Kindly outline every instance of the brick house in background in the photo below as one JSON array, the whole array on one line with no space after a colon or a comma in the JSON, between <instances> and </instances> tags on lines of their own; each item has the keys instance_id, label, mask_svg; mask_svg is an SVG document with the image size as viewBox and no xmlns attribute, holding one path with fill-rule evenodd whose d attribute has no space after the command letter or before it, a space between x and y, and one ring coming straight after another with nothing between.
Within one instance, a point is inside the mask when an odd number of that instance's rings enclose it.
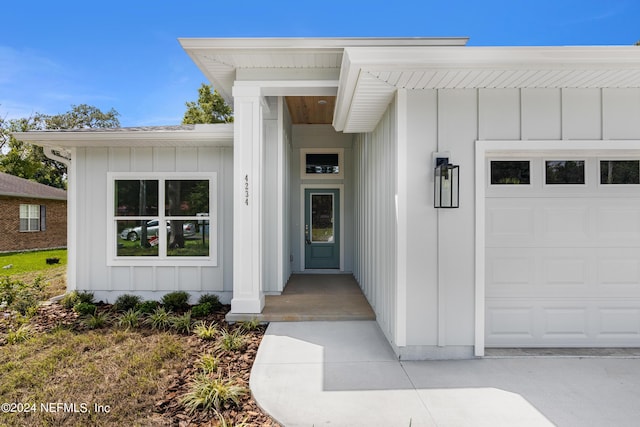
<instances>
[{"instance_id":1,"label":"brick house in background","mask_svg":"<svg viewBox=\"0 0 640 427\"><path fill-rule=\"evenodd\" d=\"M66 247L67 239L67 198L66 191L0 172L0 237L0 252L8 252Z\"/></svg>"}]
</instances>

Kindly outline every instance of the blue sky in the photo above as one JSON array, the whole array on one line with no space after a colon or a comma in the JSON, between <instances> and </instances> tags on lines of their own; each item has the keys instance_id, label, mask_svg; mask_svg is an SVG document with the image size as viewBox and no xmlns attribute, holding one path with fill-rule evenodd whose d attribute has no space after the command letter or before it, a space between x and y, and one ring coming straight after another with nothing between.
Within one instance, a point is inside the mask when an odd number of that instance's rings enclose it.
<instances>
[{"instance_id":1,"label":"blue sky","mask_svg":"<svg viewBox=\"0 0 640 427\"><path fill-rule=\"evenodd\" d=\"M177 42L178 37L415 37L468 36L470 45L630 45L640 40L640 2L636 0L537 0L430 1L326 0L322 2L291 1L131 0L112 0L107 2L34 0L27 1L9 1L2 5L2 23L0 27L0 116L4 118L27 117L35 112L54 114L66 112L72 105L86 103L105 110L116 108L123 126L163 125L179 124L185 109L184 102L197 99L197 88L206 80Z\"/></svg>"}]
</instances>

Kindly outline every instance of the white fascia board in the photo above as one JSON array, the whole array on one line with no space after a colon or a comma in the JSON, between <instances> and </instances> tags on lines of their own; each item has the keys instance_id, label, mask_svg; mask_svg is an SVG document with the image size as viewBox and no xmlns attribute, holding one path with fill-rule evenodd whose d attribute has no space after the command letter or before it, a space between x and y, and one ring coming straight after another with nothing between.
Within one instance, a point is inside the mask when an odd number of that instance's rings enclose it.
<instances>
[{"instance_id":1,"label":"white fascia board","mask_svg":"<svg viewBox=\"0 0 640 427\"><path fill-rule=\"evenodd\" d=\"M252 88L259 89L261 96L336 96L339 80L275 80L273 81L235 81L233 91L234 97L237 96L246 89L251 90Z\"/></svg>"},{"instance_id":2,"label":"white fascia board","mask_svg":"<svg viewBox=\"0 0 640 427\"><path fill-rule=\"evenodd\" d=\"M179 38L178 41L185 50L194 49L210 49L221 50L248 49L252 50L267 49L325 49L335 48L339 49L356 46L465 46L469 37L444 37L440 38L418 37L411 38Z\"/></svg>"},{"instance_id":3,"label":"white fascia board","mask_svg":"<svg viewBox=\"0 0 640 427\"><path fill-rule=\"evenodd\" d=\"M632 46L549 47L442 47L382 47L378 48L360 47L348 49L351 62L368 71L385 71L408 70L431 68L436 69L465 68L518 69L576 69L619 69L634 68L640 66L640 47Z\"/></svg>"},{"instance_id":4,"label":"white fascia board","mask_svg":"<svg viewBox=\"0 0 640 427\"><path fill-rule=\"evenodd\" d=\"M334 110L333 125L337 131L343 131L345 127L358 79L361 71L358 66L352 66L351 53L351 49L345 49L342 60L339 83L335 108Z\"/></svg>"},{"instance_id":5,"label":"white fascia board","mask_svg":"<svg viewBox=\"0 0 640 427\"><path fill-rule=\"evenodd\" d=\"M160 146L233 146L233 123L225 124L196 125L193 130L171 130L167 129L149 130L127 130L126 128L114 130L68 131L41 131L19 132L13 133L14 137L18 140L44 146L57 148L78 147L105 147Z\"/></svg>"}]
</instances>

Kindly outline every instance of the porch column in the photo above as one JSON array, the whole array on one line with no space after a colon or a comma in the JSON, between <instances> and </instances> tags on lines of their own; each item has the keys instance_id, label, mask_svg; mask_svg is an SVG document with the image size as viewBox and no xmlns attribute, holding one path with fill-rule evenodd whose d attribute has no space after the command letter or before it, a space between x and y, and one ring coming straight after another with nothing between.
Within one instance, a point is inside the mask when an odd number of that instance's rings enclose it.
<instances>
[{"instance_id":1,"label":"porch column","mask_svg":"<svg viewBox=\"0 0 640 427\"><path fill-rule=\"evenodd\" d=\"M262 252L262 232L263 228L262 201L263 184L262 180L263 156L263 140L262 99L259 86L233 86L234 104L234 150L233 197L234 203L233 248L233 297L231 301L231 313L260 313L264 306Z\"/></svg>"}]
</instances>

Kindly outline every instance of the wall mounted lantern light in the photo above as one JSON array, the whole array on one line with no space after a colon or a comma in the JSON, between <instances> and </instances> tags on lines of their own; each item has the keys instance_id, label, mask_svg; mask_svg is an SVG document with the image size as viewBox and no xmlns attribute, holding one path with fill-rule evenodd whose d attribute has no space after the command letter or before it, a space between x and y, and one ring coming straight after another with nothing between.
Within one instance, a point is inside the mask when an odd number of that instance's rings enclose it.
<instances>
[{"instance_id":1,"label":"wall mounted lantern light","mask_svg":"<svg viewBox=\"0 0 640 427\"><path fill-rule=\"evenodd\" d=\"M459 165L449 164L449 157L440 157L434 156L435 163L434 174L434 208L459 208Z\"/></svg>"}]
</instances>

